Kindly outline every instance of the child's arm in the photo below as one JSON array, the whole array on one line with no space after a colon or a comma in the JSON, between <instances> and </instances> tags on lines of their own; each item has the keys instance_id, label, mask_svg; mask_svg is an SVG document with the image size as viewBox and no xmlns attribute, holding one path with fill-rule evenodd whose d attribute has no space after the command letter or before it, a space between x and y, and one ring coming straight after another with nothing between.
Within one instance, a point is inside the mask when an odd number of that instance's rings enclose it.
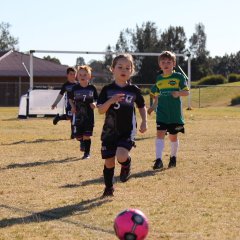
<instances>
[{"instance_id":1,"label":"child's arm","mask_svg":"<svg viewBox=\"0 0 240 240\"><path fill-rule=\"evenodd\" d=\"M154 97L154 101L152 105L152 106L149 107L147 111L148 114L150 115L157 107L158 101L158 97L156 96Z\"/></svg>"},{"instance_id":2,"label":"child's arm","mask_svg":"<svg viewBox=\"0 0 240 240\"><path fill-rule=\"evenodd\" d=\"M53 104L52 103L51 109L54 109L60 101L62 99L63 95L62 94L58 94L58 95L56 99Z\"/></svg>"},{"instance_id":3,"label":"child's arm","mask_svg":"<svg viewBox=\"0 0 240 240\"><path fill-rule=\"evenodd\" d=\"M98 105L98 108L99 114L103 114L106 113L110 106L113 104L121 101L124 100L125 94L116 94L114 95L104 103L100 105Z\"/></svg>"},{"instance_id":4,"label":"child's arm","mask_svg":"<svg viewBox=\"0 0 240 240\"><path fill-rule=\"evenodd\" d=\"M189 95L189 91L185 90L180 90L182 91L174 91L172 92L172 96L175 98L182 96L188 96Z\"/></svg>"},{"instance_id":5,"label":"child's arm","mask_svg":"<svg viewBox=\"0 0 240 240\"><path fill-rule=\"evenodd\" d=\"M139 108L139 112L142 120L139 131L142 133L144 133L147 129L147 114L146 107L142 107L144 108Z\"/></svg>"}]
</instances>

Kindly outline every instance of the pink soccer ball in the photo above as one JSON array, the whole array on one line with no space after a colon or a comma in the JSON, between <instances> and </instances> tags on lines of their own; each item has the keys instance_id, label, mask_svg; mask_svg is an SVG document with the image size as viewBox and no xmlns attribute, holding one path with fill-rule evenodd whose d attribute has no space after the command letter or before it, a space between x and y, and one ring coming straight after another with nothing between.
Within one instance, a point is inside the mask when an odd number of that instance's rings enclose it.
<instances>
[{"instance_id":1,"label":"pink soccer ball","mask_svg":"<svg viewBox=\"0 0 240 240\"><path fill-rule=\"evenodd\" d=\"M114 222L114 229L117 237L121 240L141 240L145 239L148 233L148 221L144 213L139 210L135 209L126 209L118 214L115 219Z\"/></svg>"}]
</instances>

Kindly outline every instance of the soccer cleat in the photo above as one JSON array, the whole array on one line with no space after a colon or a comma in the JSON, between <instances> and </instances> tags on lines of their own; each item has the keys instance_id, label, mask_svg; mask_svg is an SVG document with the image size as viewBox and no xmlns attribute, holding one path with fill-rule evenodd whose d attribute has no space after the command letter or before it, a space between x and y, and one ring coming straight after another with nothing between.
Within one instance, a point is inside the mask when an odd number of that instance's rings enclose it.
<instances>
[{"instance_id":1,"label":"soccer cleat","mask_svg":"<svg viewBox=\"0 0 240 240\"><path fill-rule=\"evenodd\" d=\"M60 119L60 117L58 113L54 118L53 120L53 124L56 125Z\"/></svg>"},{"instance_id":2,"label":"soccer cleat","mask_svg":"<svg viewBox=\"0 0 240 240\"><path fill-rule=\"evenodd\" d=\"M84 153L84 154L82 158L83 159L89 159L90 158L90 154L88 153Z\"/></svg>"},{"instance_id":3,"label":"soccer cleat","mask_svg":"<svg viewBox=\"0 0 240 240\"><path fill-rule=\"evenodd\" d=\"M105 187L102 197L102 198L107 197L113 197L114 195L113 196L114 188L115 187Z\"/></svg>"},{"instance_id":4,"label":"soccer cleat","mask_svg":"<svg viewBox=\"0 0 240 240\"><path fill-rule=\"evenodd\" d=\"M80 140L80 151L83 152L85 151L85 147L84 142L83 140Z\"/></svg>"},{"instance_id":5,"label":"soccer cleat","mask_svg":"<svg viewBox=\"0 0 240 240\"><path fill-rule=\"evenodd\" d=\"M170 162L169 160L168 168L176 167L176 157L174 156L172 157L170 157Z\"/></svg>"},{"instance_id":6,"label":"soccer cleat","mask_svg":"<svg viewBox=\"0 0 240 240\"><path fill-rule=\"evenodd\" d=\"M131 172L130 170L131 164L127 165L129 166L123 166L123 165L121 166L120 179L121 182L125 182L129 179Z\"/></svg>"},{"instance_id":7,"label":"soccer cleat","mask_svg":"<svg viewBox=\"0 0 240 240\"><path fill-rule=\"evenodd\" d=\"M159 157L157 160L156 158L153 168L154 170L159 169L159 170L163 169L163 164L161 159Z\"/></svg>"}]
</instances>

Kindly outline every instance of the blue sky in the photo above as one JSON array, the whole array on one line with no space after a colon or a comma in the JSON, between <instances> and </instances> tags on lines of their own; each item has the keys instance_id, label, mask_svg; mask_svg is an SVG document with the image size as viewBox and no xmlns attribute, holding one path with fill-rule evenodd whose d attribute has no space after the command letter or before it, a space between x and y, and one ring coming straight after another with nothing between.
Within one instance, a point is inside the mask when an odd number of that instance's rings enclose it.
<instances>
[{"instance_id":1,"label":"blue sky","mask_svg":"<svg viewBox=\"0 0 240 240\"><path fill-rule=\"evenodd\" d=\"M119 1L109 0L70 0L66 1L56 0L12 0L10 1L1 1L1 9L0 22L7 22L11 24L10 33L19 39L19 50L23 52L28 51L31 49L83 51L105 51L107 45L115 46L121 31L127 28L136 29L136 25L140 26L145 22L150 21L155 23L159 30L164 31L170 26L182 26L188 38L195 32L195 25L199 23L203 23L205 27L205 32L207 35L207 50L209 50L211 56L221 56L240 51L240 13L239 15L240 4L240 0L181 0L162 1L160 0L123 0ZM49 54L60 59L61 63L69 65L73 65L78 55ZM80 55L87 61L94 59L102 59L102 55Z\"/></svg>"}]
</instances>

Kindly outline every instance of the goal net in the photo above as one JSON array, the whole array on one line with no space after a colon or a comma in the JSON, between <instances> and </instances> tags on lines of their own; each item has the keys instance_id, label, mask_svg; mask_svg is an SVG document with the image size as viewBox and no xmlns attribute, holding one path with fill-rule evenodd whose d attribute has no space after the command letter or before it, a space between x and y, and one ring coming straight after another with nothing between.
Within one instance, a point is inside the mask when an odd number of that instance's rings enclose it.
<instances>
[{"instance_id":1,"label":"goal net","mask_svg":"<svg viewBox=\"0 0 240 240\"><path fill-rule=\"evenodd\" d=\"M22 96L21 96L19 108L19 112L18 116L19 118L36 117L48 117L53 116L57 114L64 114L65 110L65 97L62 98L55 109L51 110L51 105L55 100L60 90L58 89L53 89L33 88L32 90L30 89L28 93Z\"/></svg>"}]
</instances>

